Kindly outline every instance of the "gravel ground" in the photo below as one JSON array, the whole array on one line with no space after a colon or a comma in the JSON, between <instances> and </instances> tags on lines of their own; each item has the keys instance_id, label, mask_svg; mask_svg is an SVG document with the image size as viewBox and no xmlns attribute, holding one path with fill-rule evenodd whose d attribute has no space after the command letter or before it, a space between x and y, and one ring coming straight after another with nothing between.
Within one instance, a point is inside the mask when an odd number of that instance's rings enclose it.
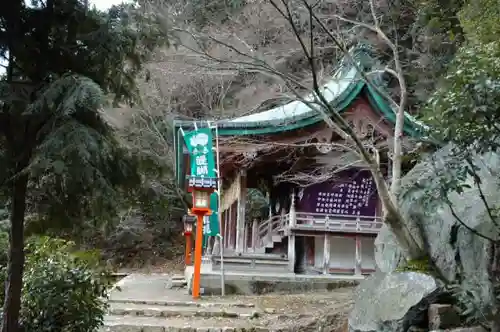
<instances>
[{"instance_id":1,"label":"gravel ground","mask_svg":"<svg viewBox=\"0 0 500 332\"><path fill-rule=\"evenodd\" d=\"M239 301L243 302L254 303L257 310L268 314L256 319L257 324L274 330L293 331L340 331L344 326L348 314L352 307L352 294L353 288L341 288L328 292L313 292L298 294L272 294L257 296L229 296L224 298L225 301ZM220 301L222 298L211 297L209 301Z\"/></svg>"}]
</instances>

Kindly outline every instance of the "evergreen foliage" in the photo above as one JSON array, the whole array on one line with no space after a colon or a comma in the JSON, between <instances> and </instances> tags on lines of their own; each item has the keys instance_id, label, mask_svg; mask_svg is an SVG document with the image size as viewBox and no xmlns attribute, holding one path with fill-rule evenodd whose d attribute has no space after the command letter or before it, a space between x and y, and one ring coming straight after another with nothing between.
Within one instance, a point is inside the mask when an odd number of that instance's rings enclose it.
<instances>
[{"instance_id":1,"label":"evergreen foliage","mask_svg":"<svg viewBox=\"0 0 500 332\"><path fill-rule=\"evenodd\" d=\"M485 44L498 41L498 36L500 32L500 23L498 19L500 16L500 1L496 0L478 0L476 1L468 1L467 5L463 7L459 15L461 24L467 36L467 39L472 43L481 43Z\"/></svg>"},{"instance_id":2,"label":"evergreen foliage","mask_svg":"<svg viewBox=\"0 0 500 332\"><path fill-rule=\"evenodd\" d=\"M45 212L47 217L58 219L61 224L97 215L114 209L118 186L137 178L134 168L116 140L103 112L105 101L133 103L138 99L135 79L149 53L157 44L166 41L159 37L153 21L144 16L138 21L135 5L119 5L105 13L87 7L87 1L69 0L49 0L45 2L35 1L28 5L23 1L8 2L0 14L0 54L8 65L0 86L0 144L5 170L1 185L6 194L10 208L10 249L2 331L17 331L24 260L24 222L26 213ZM41 189L41 194L28 198L33 187Z\"/></svg>"},{"instance_id":3,"label":"evergreen foliage","mask_svg":"<svg viewBox=\"0 0 500 332\"><path fill-rule=\"evenodd\" d=\"M27 256L23 286L21 315L20 319L23 331L28 332L56 331L93 332L102 325L103 318L107 307L105 300L111 280L109 273L99 266L99 255L93 251L86 252L78 251L73 243L59 239L43 237L34 237L27 240L26 250ZM2 265L0 271L0 280L5 282L6 272L5 266ZM4 300L4 290L0 289L0 299Z\"/></svg>"},{"instance_id":4,"label":"evergreen foliage","mask_svg":"<svg viewBox=\"0 0 500 332\"><path fill-rule=\"evenodd\" d=\"M460 194L465 191L476 190L491 224L498 226L499 216L496 200L487 199L481 189L484 181L478 173L477 160L485 153L499 151L500 91L500 46L496 36L500 28L500 13L497 1L481 0L467 2L459 12L460 22L464 32L466 41L447 68L447 72L439 83L438 89L432 94L422 115L431 127L433 137L444 143L451 143L449 156L444 160L436 161L444 165L433 179L424 185L430 202L443 205L453 211L449 197L455 193ZM471 324L481 324L497 331L499 327L497 318L500 312L500 279L498 262L500 257L498 237L500 230L497 226L486 232L467 228L455 214L457 226L464 228L487 241L491 249L491 259L488 270L491 285L477 285L458 276L459 283L447 286L451 295L455 298L465 320ZM482 299L480 289L491 286L493 302Z\"/></svg>"},{"instance_id":5,"label":"evergreen foliage","mask_svg":"<svg viewBox=\"0 0 500 332\"><path fill-rule=\"evenodd\" d=\"M497 151L498 147L499 130L498 125L500 118L500 48L498 43L493 42L486 44L477 44L464 47L457 55L450 68L449 72L444 79L441 87L430 100L429 114L427 118L433 129L433 133L443 141L456 143L461 149L473 146L476 152L481 153L492 149Z\"/></svg>"}]
</instances>

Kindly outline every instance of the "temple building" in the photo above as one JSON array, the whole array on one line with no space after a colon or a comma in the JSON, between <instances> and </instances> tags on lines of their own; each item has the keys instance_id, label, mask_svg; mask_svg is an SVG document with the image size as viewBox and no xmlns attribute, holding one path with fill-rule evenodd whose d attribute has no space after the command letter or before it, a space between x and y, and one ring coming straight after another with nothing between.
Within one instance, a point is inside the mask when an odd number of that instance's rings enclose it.
<instances>
[{"instance_id":1,"label":"temple building","mask_svg":"<svg viewBox=\"0 0 500 332\"><path fill-rule=\"evenodd\" d=\"M259 113L216 122L200 121L175 121L177 180L183 188L189 172L189 157L180 133L209 125L213 129L220 180L218 214L221 241L211 246L213 252L211 269L215 271L220 267L220 250L224 251L224 263L227 270L243 271L255 269L277 273L367 275L375 270L374 240L382 225L382 210L376 187L370 172L358 156L325 121L324 114L320 114L302 101L291 102ZM359 48L351 51L351 55L340 63L331 80L324 87L324 97L344 118L361 139L381 151L381 165L389 179L390 157L396 113L379 93L383 88L381 80L373 80L369 85L363 78L371 72L374 61L366 50ZM266 210L257 217L248 217L246 211L248 191L259 190L267 199ZM410 146L412 138L418 134L421 125L412 117L405 114L403 146ZM306 96L304 100L312 100L312 96Z\"/></svg>"}]
</instances>

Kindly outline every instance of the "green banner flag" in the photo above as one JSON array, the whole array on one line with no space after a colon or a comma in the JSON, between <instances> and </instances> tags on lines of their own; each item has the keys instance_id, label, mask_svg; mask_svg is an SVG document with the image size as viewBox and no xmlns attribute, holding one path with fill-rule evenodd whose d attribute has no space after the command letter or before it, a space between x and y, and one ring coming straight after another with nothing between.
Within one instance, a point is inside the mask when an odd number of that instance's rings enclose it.
<instances>
[{"instance_id":1,"label":"green banner flag","mask_svg":"<svg viewBox=\"0 0 500 332\"><path fill-rule=\"evenodd\" d=\"M219 229L218 210L218 197L217 193L212 193L210 199L210 208L212 211L212 215L208 216L209 222L205 227L205 229L204 234L208 234L210 236L216 236L220 233Z\"/></svg>"},{"instance_id":2,"label":"green banner flag","mask_svg":"<svg viewBox=\"0 0 500 332\"><path fill-rule=\"evenodd\" d=\"M190 154L190 164L191 168L190 177L199 177L216 178L215 169L215 160L213 151L212 132L210 128L201 128L184 134L184 139L188 150Z\"/></svg>"},{"instance_id":3,"label":"green banner flag","mask_svg":"<svg viewBox=\"0 0 500 332\"><path fill-rule=\"evenodd\" d=\"M218 216L218 197L217 193L212 193L210 199L210 208L213 213L209 216L204 216L203 243L203 247L205 248L208 242L208 238L211 236L218 236L220 233L219 223Z\"/></svg>"},{"instance_id":4,"label":"green banner flag","mask_svg":"<svg viewBox=\"0 0 500 332\"><path fill-rule=\"evenodd\" d=\"M216 178L215 166L216 167L213 149L213 139L212 130L209 128L202 128L188 132L183 135L188 150L190 154L190 176L200 178ZM218 215L218 193L212 193L210 197L210 207L212 214L204 218L204 222L203 231L204 237L203 241L205 246L209 236L216 236L220 234Z\"/></svg>"}]
</instances>

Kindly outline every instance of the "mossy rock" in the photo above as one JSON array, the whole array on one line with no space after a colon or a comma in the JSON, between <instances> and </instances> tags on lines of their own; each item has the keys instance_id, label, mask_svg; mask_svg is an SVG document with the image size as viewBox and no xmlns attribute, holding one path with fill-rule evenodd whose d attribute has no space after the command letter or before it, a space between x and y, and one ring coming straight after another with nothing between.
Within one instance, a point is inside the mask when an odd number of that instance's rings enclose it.
<instances>
[{"instance_id":1,"label":"mossy rock","mask_svg":"<svg viewBox=\"0 0 500 332\"><path fill-rule=\"evenodd\" d=\"M431 266L428 258L422 258L424 259L409 260L394 270L397 272L417 272L421 273L430 274L431 272Z\"/></svg>"}]
</instances>

